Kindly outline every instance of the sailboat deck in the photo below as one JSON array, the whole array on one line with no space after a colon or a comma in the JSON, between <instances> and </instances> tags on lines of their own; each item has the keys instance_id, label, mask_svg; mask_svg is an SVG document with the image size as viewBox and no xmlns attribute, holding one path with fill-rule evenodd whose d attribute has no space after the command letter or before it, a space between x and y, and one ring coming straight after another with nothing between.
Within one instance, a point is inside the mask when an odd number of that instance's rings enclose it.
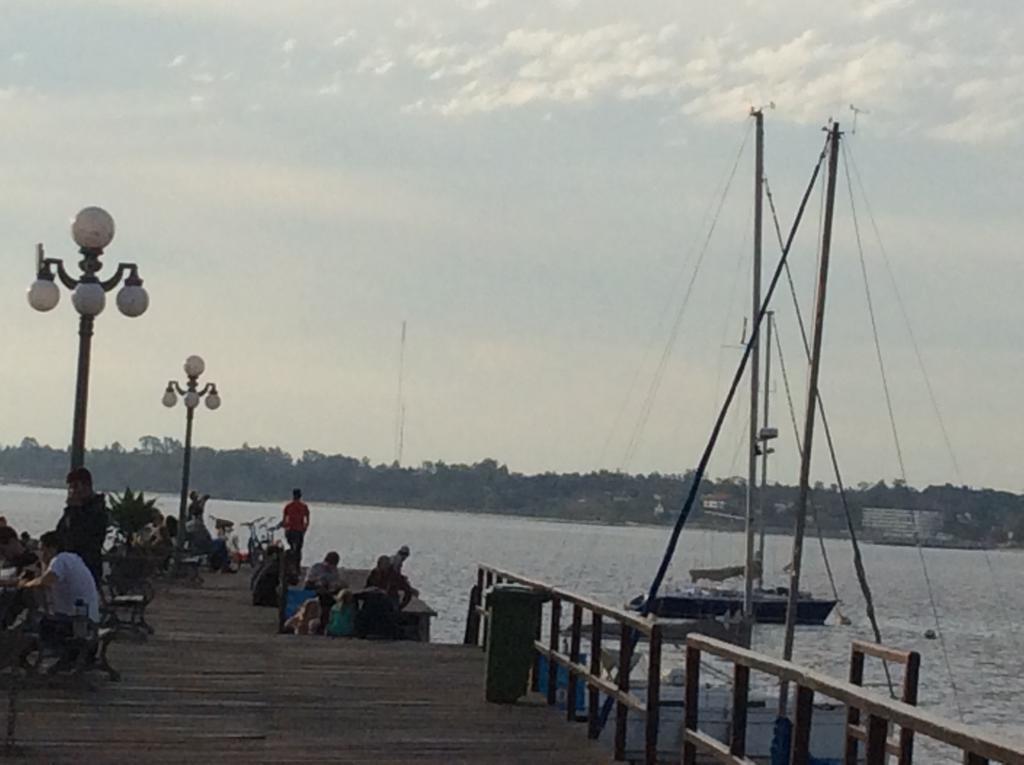
<instances>
[{"instance_id":1,"label":"sailboat deck","mask_svg":"<svg viewBox=\"0 0 1024 765\"><path fill-rule=\"evenodd\" d=\"M219 762L474 763L605 763L611 759L606 749L588 739L582 726L569 726L539 700L501 706L483 702L484 659L479 649L457 645L350 640L276 635L276 610L249 606L246 576L208 576L204 587L162 589L150 609L156 634L144 643L117 643L110 648L111 661L124 677L118 684L97 679L95 691L43 689L22 692L18 699L17 742L25 762Z\"/></svg>"}]
</instances>

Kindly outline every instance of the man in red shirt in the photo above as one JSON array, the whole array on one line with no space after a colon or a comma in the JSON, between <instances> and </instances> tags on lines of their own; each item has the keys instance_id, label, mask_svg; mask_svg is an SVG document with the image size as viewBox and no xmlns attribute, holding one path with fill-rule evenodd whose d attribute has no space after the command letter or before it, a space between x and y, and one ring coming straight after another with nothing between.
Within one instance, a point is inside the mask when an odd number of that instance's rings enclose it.
<instances>
[{"instance_id":1,"label":"man in red shirt","mask_svg":"<svg viewBox=\"0 0 1024 765\"><path fill-rule=\"evenodd\" d=\"M310 515L308 506L301 500L302 494L300 489L293 489L293 499L284 507L282 524L287 542L296 557L297 561L301 564L301 558L304 536L309 525Z\"/></svg>"}]
</instances>

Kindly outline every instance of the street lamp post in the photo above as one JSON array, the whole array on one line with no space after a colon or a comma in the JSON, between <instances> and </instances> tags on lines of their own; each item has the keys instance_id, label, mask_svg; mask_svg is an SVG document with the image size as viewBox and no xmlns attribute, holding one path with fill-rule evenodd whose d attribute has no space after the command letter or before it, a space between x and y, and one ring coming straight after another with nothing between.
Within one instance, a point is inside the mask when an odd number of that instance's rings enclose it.
<instances>
[{"instance_id":1,"label":"street lamp post","mask_svg":"<svg viewBox=\"0 0 1024 765\"><path fill-rule=\"evenodd\" d=\"M44 257L43 245L37 245L36 279L28 290L28 300L32 308L41 312L51 311L59 303L60 291L55 282L55 276L72 294L72 303L79 316L79 346L71 448L71 469L82 467L84 462L86 422L91 344L94 320L105 308L106 294L125 281L117 295L116 304L121 313L129 317L138 317L148 309L149 299L135 263L118 263L116 274L105 280L96 275L102 268L101 257L114 236L115 229L112 217L100 207L88 207L81 210L72 221L71 234L83 258L78 264L82 274L76 279L68 274L61 259Z\"/></svg>"},{"instance_id":2,"label":"street lamp post","mask_svg":"<svg viewBox=\"0 0 1024 765\"><path fill-rule=\"evenodd\" d=\"M208 383L200 390L198 386L198 379L205 370L205 363L201 357L194 355L187 358L183 367L188 380L183 388L177 381L168 381L161 403L170 408L175 406L178 396L182 397L186 410L186 426L179 511L179 521L175 546L175 564L180 565L185 535L187 501L190 477L191 449L194 411L204 397L207 408L214 411L220 406L221 400L215 384Z\"/></svg>"}]
</instances>

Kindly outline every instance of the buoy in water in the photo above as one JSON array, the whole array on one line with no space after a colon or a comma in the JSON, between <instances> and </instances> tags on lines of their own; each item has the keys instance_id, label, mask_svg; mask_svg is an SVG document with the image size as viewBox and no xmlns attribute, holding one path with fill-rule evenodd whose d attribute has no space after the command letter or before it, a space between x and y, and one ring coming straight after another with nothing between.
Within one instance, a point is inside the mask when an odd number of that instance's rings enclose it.
<instances>
[{"instance_id":1,"label":"buoy in water","mask_svg":"<svg viewBox=\"0 0 1024 765\"><path fill-rule=\"evenodd\" d=\"M925 630L924 636L926 639L933 640L937 638L937 635L936 631L932 629Z\"/></svg>"}]
</instances>

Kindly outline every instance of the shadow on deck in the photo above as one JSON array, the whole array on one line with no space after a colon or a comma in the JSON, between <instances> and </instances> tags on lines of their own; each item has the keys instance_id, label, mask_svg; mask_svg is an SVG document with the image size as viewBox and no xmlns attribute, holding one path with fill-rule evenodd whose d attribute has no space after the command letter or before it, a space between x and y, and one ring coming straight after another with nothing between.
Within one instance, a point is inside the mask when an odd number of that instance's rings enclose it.
<instances>
[{"instance_id":1,"label":"shadow on deck","mask_svg":"<svg viewBox=\"0 0 1024 765\"><path fill-rule=\"evenodd\" d=\"M483 655L479 649L457 645L367 641L275 635L276 610L249 606L246 574L235 576L209 576L201 589L162 589L150 609L157 634L144 643L124 643L111 646L111 661L124 675L120 683L101 682L95 691L28 690L20 695L17 737L23 762L119 763L128 762L422 763L609 763L609 753L587 738L583 726L569 726L539 700L511 706L497 706L483 701Z\"/></svg>"}]
</instances>

